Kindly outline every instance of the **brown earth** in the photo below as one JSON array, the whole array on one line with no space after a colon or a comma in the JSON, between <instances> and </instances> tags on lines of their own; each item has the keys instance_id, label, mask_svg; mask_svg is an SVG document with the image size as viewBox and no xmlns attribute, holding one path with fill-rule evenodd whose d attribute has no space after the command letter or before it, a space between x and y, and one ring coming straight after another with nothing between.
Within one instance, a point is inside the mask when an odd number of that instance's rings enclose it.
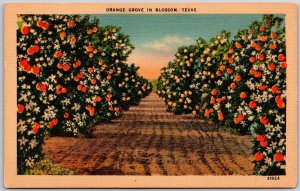
<instances>
[{"instance_id":1,"label":"brown earth","mask_svg":"<svg viewBox=\"0 0 300 191\"><path fill-rule=\"evenodd\" d=\"M156 94L152 93L141 101L139 105L132 107L119 118L114 120L110 123L104 123L96 125L90 137L73 138L61 137L52 137L46 140L46 144L44 149L46 154L54 163L66 168L72 169L78 174L107 175L251 175L253 170L251 150L251 137L234 135L226 132L218 131L216 127L209 125L202 120L191 115L175 115L166 111L166 107L163 101Z\"/></svg>"}]
</instances>

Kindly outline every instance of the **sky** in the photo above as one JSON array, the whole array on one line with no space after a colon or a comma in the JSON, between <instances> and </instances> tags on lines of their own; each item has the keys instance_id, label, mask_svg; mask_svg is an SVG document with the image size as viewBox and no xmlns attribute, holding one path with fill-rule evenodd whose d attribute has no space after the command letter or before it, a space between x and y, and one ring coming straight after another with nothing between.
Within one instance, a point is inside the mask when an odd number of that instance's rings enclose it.
<instances>
[{"instance_id":1,"label":"sky","mask_svg":"<svg viewBox=\"0 0 300 191\"><path fill-rule=\"evenodd\" d=\"M189 14L147 14L143 15L127 14L102 14L98 15L92 15L92 17L96 17L100 19L100 25L113 25L121 27L123 32L128 35L135 48L126 63L135 63L135 65L140 66L139 74L148 79L154 79L158 77L160 73L160 69L168 64L168 62L174 59L174 56L178 47L181 46L194 44L197 38L201 37L207 40L217 35L220 31L224 29L230 32L232 37L236 34L238 30L247 28L252 21L259 20L262 15L258 14L245 14L241 15L231 14L199 14L195 15Z\"/></svg>"}]
</instances>

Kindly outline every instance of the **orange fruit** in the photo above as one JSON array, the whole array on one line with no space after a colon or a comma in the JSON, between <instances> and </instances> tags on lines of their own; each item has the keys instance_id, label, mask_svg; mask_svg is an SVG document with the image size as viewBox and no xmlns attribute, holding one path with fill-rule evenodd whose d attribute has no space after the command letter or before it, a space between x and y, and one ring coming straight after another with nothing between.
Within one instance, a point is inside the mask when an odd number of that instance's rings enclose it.
<instances>
[{"instance_id":1,"label":"orange fruit","mask_svg":"<svg viewBox=\"0 0 300 191\"><path fill-rule=\"evenodd\" d=\"M82 61L78 60L73 64L74 67L78 67L81 66L81 62Z\"/></svg>"},{"instance_id":2,"label":"orange fruit","mask_svg":"<svg viewBox=\"0 0 300 191\"><path fill-rule=\"evenodd\" d=\"M276 85L273 85L271 89L274 94L277 94L281 92Z\"/></svg>"},{"instance_id":3,"label":"orange fruit","mask_svg":"<svg viewBox=\"0 0 300 191\"><path fill-rule=\"evenodd\" d=\"M81 89L81 90L84 94L87 90L87 89L84 85Z\"/></svg>"},{"instance_id":4,"label":"orange fruit","mask_svg":"<svg viewBox=\"0 0 300 191\"><path fill-rule=\"evenodd\" d=\"M224 116L222 112L220 110L218 113L218 119L219 121L223 121L224 120Z\"/></svg>"},{"instance_id":5,"label":"orange fruit","mask_svg":"<svg viewBox=\"0 0 300 191\"><path fill-rule=\"evenodd\" d=\"M58 63L57 66L59 69L63 69L63 64L62 63Z\"/></svg>"},{"instance_id":6,"label":"orange fruit","mask_svg":"<svg viewBox=\"0 0 300 191\"><path fill-rule=\"evenodd\" d=\"M254 160L258 162L262 161L264 159L264 155L262 153L258 152L254 155Z\"/></svg>"},{"instance_id":7,"label":"orange fruit","mask_svg":"<svg viewBox=\"0 0 300 191\"><path fill-rule=\"evenodd\" d=\"M217 76L222 76L222 72L218 71L216 73Z\"/></svg>"},{"instance_id":8,"label":"orange fruit","mask_svg":"<svg viewBox=\"0 0 300 191\"><path fill-rule=\"evenodd\" d=\"M21 33L24 35L28 35L30 31L30 27L28 26L23 26L21 29Z\"/></svg>"},{"instance_id":9,"label":"orange fruit","mask_svg":"<svg viewBox=\"0 0 300 191\"><path fill-rule=\"evenodd\" d=\"M248 38L246 35L243 35L242 38L242 40L246 41Z\"/></svg>"},{"instance_id":10,"label":"orange fruit","mask_svg":"<svg viewBox=\"0 0 300 191\"><path fill-rule=\"evenodd\" d=\"M242 48L242 46L239 42L235 42L235 47L238 49Z\"/></svg>"},{"instance_id":11,"label":"orange fruit","mask_svg":"<svg viewBox=\"0 0 300 191\"><path fill-rule=\"evenodd\" d=\"M231 54L234 53L234 49L232 48L230 48L228 52L229 53Z\"/></svg>"},{"instance_id":12,"label":"orange fruit","mask_svg":"<svg viewBox=\"0 0 300 191\"><path fill-rule=\"evenodd\" d=\"M87 29L87 34L89 35L93 33L93 30L91 29Z\"/></svg>"},{"instance_id":13,"label":"orange fruit","mask_svg":"<svg viewBox=\"0 0 300 191\"><path fill-rule=\"evenodd\" d=\"M260 143L261 148L262 147L267 147L268 145L268 141L266 140L262 141Z\"/></svg>"},{"instance_id":14,"label":"orange fruit","mask_svg":"<svg viewBox=\"0 0 300 191\"><path fill-rule=\"evenodd\" d=\"M237 118L239 118L237 119L241 121L244 120L244 115L243 114L239 114Z\"/></svg>"},{"instance_id":15,"label":"orange fruit","mask_svg":"<svg viewBox=\"0 0 300 191\"><path fill-rule=\"evenodd\" d=\"M225 54L224 53L223 60L228 60L228 56L229 55Z\"/></svg>"},{"instance_id":16,"label":"orange fruit","mask_svg":"<svg viewBox=\"0 0 300 191\"><path fill-rule=\"evenodd\" d=\"M250 69L249 73L251 74L249 75L254 75L256 71L254 69Z\"/></svg>"},{"instance_id":17,"label":"orange fruit","mask_svg":"<svg viewBox=\"0 0 300 191\"><path fill-rule=\"evenodd\" d=\"M71 36L70 43L71 44L75 44L77 40L75 36L73 36L72 38Z\"/></svg>"},{"instance_id":18,"label":"orange fruit","mask_svg":"<svg viewBox=\"0 0 300 191\"><path fill-rule=\"evenodd\" d=\"M65 31L61 31L63 32L60 32L60 38L64 39L66 36L67 35Z\"/></svg>"},{"instance_id":19,"label":"orange fruit","mask_svg":"<svg viewBox=\"0 0 300 191\"><path fill-rule=\"evenodd\" d=\"M263 54L259 54L258 57L259 60L261 61L265 59L265 56Z\"/></svg>"},{"instance_id":20,"label":"orange fruit","mask_svg":"<svg viewBox=\"0 0 300 191\"><path fill-rule=\"evenodd\" d=\"M66 112L64 115L64 118L69 118L69 113Z\"/></svg>"},{"instance_id":21,"label":"orange fruit","mask_svg":"<svg viewBox=\"0 0 300 191\"><path fill-rule=\"evenodd\" d=\"M285 108L285 103L283 102L279 102L281 103L277 103L277 107L281 109Z\"/></svg>"},{"instance_id":22,"label":"orange fruit","mask_svg":"<svg viewBox=\"0 0 300 191\"><path fill-rule=\"evenodd\" d=\"M256 78L260 78L262 75L262 73L258 71L255 71L254 75Z\"/></svg>"},{"instance_id":23,"label":"orange fruit","mask_svg":"<svg viewBox=\"0 0 300 191\"><path fill-rule=\"evenodd\" d=\"M250 44L251 47L253 48L257 46L257 45L253 40Z\"/></svg>"},{"instance_id":24,"label":"orange fruit","mask_svg":"<svg viewBox=\"0 0 300 191\"><path fill-rule=\"evenodd\" d=\"M258 86L258 88L259 90L264 91L267 87L265 85L261 84Z\"/></svg>"},{"instance_id":25,"label":"orange fruit","mask_svg":"<svg viewBox=\"0 0 300 191\"><path fill-rule=\"evenodd\" d=\"M278 60L281 61L285 61L285 57L286 58L284 54L279 54L278 56Z\"/></svg>"},{"instance_id":26,"label":"orange fruit","mask_svg":"<svg viewBox=\"0 0 300 191\"><path fill-rule=\"evenodd\" d=\"M47 86L45 84L41 84L40 86L40 90L43 92L45 92L47 90Z\"/></svg>"},{"instance_id":27,"label":"orange fruit","mask_svg":"<svg viewBox=\"0 0 300 191\"><path fill-rule=\"evenodd\" d=\"M64 72L65 71L69 71L70 69L70 65L68 64L64 64L63 67Z\"/></svg>"},{"instance_id":28,"label":"orange fruit","mask_svg":"<svg viewBox=\"0 0 300 191\"><path fill-rule=\"evenodd\" d=\"M223 101L222 98L218 98L215 100L219 103Z\"/></svg>"},{"instance_id":29,"label":"orange fruit","mask_svg":"<svg viewBox=\"0 0 300 191\"><path fill-rule=\"evenodd\" d=\"M52 120L54 125L57 125L58 123L58 119L54 119Z\"/></svg>"},{"instance_id":30,"label":"orange fruit","mask_svg":"<svg viewBox=\"0 0 300 191\"><path fill-rule=\"evenodd\" d=\"M91 82L92 84L96 84L97 80L96 82L96 79L92 79Z\"/></svg>"},{"instance_id":31,"label":"orange fruit","mask_svg":"<svg viewBox=\"0 0 300 191\"><path fill-rule=\"evenodd\" d=\"M44 23L42 22L44 21L39 21L41 20L37 21L37 25L38 27L42 27Z\"/></svg>"},{"instance_id":32,"label":"orange fruit","mask_svg":"<svg viewBox=\"0 0 300 191\"><path fill-rule=\"evenodd\" d=\"M96 96L94 100L95 102L99 102L103 99L99 96Z\"/></svg>"},{"instance_id":33,"label":"orange fruit","mask_svg":"<svg viewBox=\"0 0 300 191\"><path fill-rule=\"evenodd\" d=\"M70 27L74 27L75 26L75 22L73 21L71 21L67 23L67 26Z\"/></svg>"},{"instance_id":34,"label":"orange fruit","mask_svg":"<svg viewBox=\"0 0 300 191\"><path fill-rule=\"evenodd\" d=\"M211 93L213 96L217 95L218 91L215 89L213 89Z\"/></svg>"},{"instance_id":35,"label":"orange fruit","mask_svg":"<svg viewBox=\"0 0 300 191\"><path fill-rule=\"evenodd\" d=\"M222 65L221 67L220 65L220 70L223 71L225 71L226 67L227 66Z\"/></svg>"},{"instance_id":36,"label":"orange fruit","mask_svg":"<svg viewBox=\"0 0 300 191\"><path fill-rule=\"evenodd\" d=\"M91 67L89 67L88 70L89 73L93 73L94 71L95 70Z\"/></svg>"},{"instance_id":37,"label":"orange fruit","mask_svg":"<svg viewBox=\"0 0 300 191\"><path fill-rule=\"evenodd\" d=\"M37 90L41 90L41 84L39 83L40 84L36 84L36 88Z\"/></svg>"},{"instance_id":38,"label":"orange fruit","mask_svg":"<svg viewBox=\"0 0 300 191\"><path fill-rule=\"evenodd\" d=\"M79 84L77 87L77 90L82 90L83 85Z\"/></svg>"},{"instance_id":39,"label":"orange fruit","mask_svg":"<svg viewBox=\"0 0 300 191\"><path fill-rule=\"evenodd\" d=\"M67 91L67 89L66 88L62 88L61 91L61 93L66 93Z\"/></svg>"},{"instance_id":40,"label":"orange fruit","mask_svg":"<svg viewBox=\"0 0 300 191\"><path fill-rule=\"evenodd\" d=\"M231 83L230 87L231 89L235 89L236 88L236 84L235 83Z\"/></svg>"},{"instance_id":41,"label":"orange fruit","mask_svg":"<svg viewBox=\"0 0 300 191\"><path fill-rule=\"evenodd\" d=\"M228 59L228 61L230 64L234 63L234 59L232 57Z\"/></svg>"},{"instance_id":42,"label":"orange fruit","mask_svg":"<svg viewBox=\"0 0 300 191\"><path fill-rule=\"evenodd\" d=\"M276 65L272 63L270 64L268 64L268 68L270 71L274 71L276 69Z\"/></svg>"},{"instance_id":43,"label":"orange fruit","mask_svg":"<svg viewBox=\"0 0 300 191\"><path fill-rule=\"evenodd\" d=\"M32 130L33 134L37 134L40 127L40 124L39 123L35 123L32 127Z\"/></svg>"},{"instance_id":44,"label":"orange fruit","mask_svg":"<svg viewBox=\"0 0 300 191\"><path fill-rule=\"evenodd\" d=\"M277 38L277 33L273 32L272 34L271 32L271 38L273 39Z\"/></svg>"},{"instance_id":45,"label":"orange fruit","mask_svg":"<svg viewBox=\"0 0 300 191\"><path fill-rule=\"evenodd\" d=\"M286 62L282 62L281 61L280 66L282 69L286 69L287 67L287 66Z\"/></svg>"},{"instance_id":46,"label":"orange fruit","mask_svg":"<svg viewBox=\"0 0 300 191\"><path fill-rule=\"evenodd\" d=\"M208 109L206 109L204 115L204 116L208 118L210 114Z\"/></svg>"},{"instance_id":47,"label":"orange fruit","mask_svg":"<svg viewBox=\"0 0 300 191\"><path fill-rule=\"evenodd\" d=\"M251 109L255 109L257 105L258 104L254 101L250 101L249 106Z\"/></svg>"},{"instance_id":48,"label":"orange fruit","mask_svg":"<svg viewBox=\"0 0 300 191\"><path fill-rule=\"evenodd\" d=\"M78 78L81 78L79 79L83 78L84 74L83 76L83 72L82 74L81 72L77 74Z\"/></svg>"},{"instance_id":49,"label":"orange fruit","mask_svg":"<svg viewBox=\"0 0 300 191\"><path fill-rule=\"evenodd\" d=\"M277 48L277 47L276 43L272 43L268 46L271 47L269 48L273 50Z\"/></svg>"},{"instance_id":50,"label":"orange fruit","mask_svg":"<svg viewBox=\"0 0 300 191\"><path fill-rule=\"evenodd\" d=\"M234 118L234 122L235 124L239 124L241 122L236 118Z\"/></svg>"},{"instance_id":51,"label":"orange fruit","mask_svg":"<svg viewBox=\"0 0 300 191\"><path fill-rule=\"evenodd\" d=\"M60 51L56 51L58 52L55 52L54 56L55 58L59 58L62 57L63 53Z\"/></svg>"},{"instance_id":52,"label":"orange fruit","mask_svg":"<svg viewBox=\"0 0 300 191\"><path fill-rule=\"evenodd\" d=\"M56 125L58 124L58 119L53 119L53 120L49 122L49 128L51 128Z\"/></svg>"},{"instance_id":53,"label":"orange fruit","mask_svg":"<svg viewBox=\"0 0 300 191\"><path fill-rule=\"evenodd\" d=\"M35 53L39 52L40 49L39 45L36 45L32 46L32 47Z\"/></svg>"},{"instance_id":54,"label":"orange fruit","mask_svg":"<svg viewBox=\"0 0 300 191\"><path fill-rule=\"evenodd\" d=\"M260 31L265 31L266 27L265 29L265 26L260 26Z\"/></svg>"},{"instance_id":55,"label":"orange fruit","mask_svg":"<svg viewBox=\"0 0 300 191\"><path fill-rule=\"evenodd\" d=\"M275 98L275 102L278 104L279 103L283 103L283 99L279 96L276 96Z\"/></svg>"},{"instance_id":56,"label":"orange fruit","mask_svg":"<svg viewBox=\"0 0 300 191\"><path fill-rule=\"evenodd\" d=\"M256 137L257 141L262 142L260 141L265 141L266 138L265 135L261 135L257 134Z\"/></svg>"},{"instance_id":57,"label":"orange fruit","mask_svg":"<svg viewBox=\"0 0 300 191\"><path fill-rule=\"evenodd\" d=\"M91 108L91 106L89 104L87 107L86 105L86 110L90 110Z\"/></svg>"},{"instance_id":58,"label":"orange fruit","mask_svg":"<svg viewBox=\"0 0 300 191\"><path fill-rule=\"evenodd\" d=\"M212 96L211 95L210 104L215 104L215 98Z\"/></svg>"},{"instance_id":59,"label":"orange fruit","mask_svg":"<svg viewBox=\"0 0 300 191\"><path fill-rule=\"evenodd\" d=\"M24 105L20 104L18 104L18 113L23 113L23 112L25 109Z\"/></svg>"},{"instance_id":60,"label":"orange fruit","mask_svg":"<svg viewBox=\"0 0 300 191\"><path fill-rule=\"evenodd\" d=\"M240 94L240 98L245 99L247 96L248 95L244 92L241 92Z\"/></svg>"},{"instance_id":61,"label":"orange fruit","mask_svg":"<svg viewBox=\"0 0 300 191\"><path fill-rule=\"evenodd\" d=\"M95 25L95 27L93 27L92 32L94 32L94 33L98 31L98 29Z\"/></svg>"},{"instance_id":62,"label":"orange fruit","mask_svg":"<svg viewBox=\"0 0 300 191\"><path fill-rule=\"evenodd\" d=\"M260 122L264 125L268 124L269 120L267 117L261 117L260 120Z\"/></svg>"},{"instance_id":63,"label":"orange fruit","mask_svg":"<svg viewBox=\"0 0 300 191\"><path fill-rule=\"evenodd\" d=\"M262 48L261 47L258 43L257 45L256 43L255 48L257 51L261 51Z\"/></svg>"},{"instance_id":64,"label":"orange fruit","mask_svg":"<svg viewBox=\"0 0 300 191\"><path fill-rule=\"evenodd\" d=\"M35 49L32 47L31 47L27 49L27 53L28 55L32 55L36 53Z\"/></svg>"},{"instance_id":65,"label":"orange fruit","mask_svg":"<svg viewBox=\"0 0 300 191\"><path fill-rule=\"evenodd\" d=\"M226 96L222 96L221 100L222 98L222 101L225 101L227 99Z\"/></svg>"},{"instance_id":66,"label":"orange fruit","mask_svg":"<svg viewBox=\"0 0 300 191\"><path fill-rule=\"evenodd\" d=\"M251 56L249 60L252 64L253 63L257 60L256 59L253 55L252 58Z\"/></svg>"},{"instance_id":67,"label":"orange fruit","mask_svg":"<svg viewBox=\"0 0 300 191\"><path fill-rule=\"evenodd\" d=\"M284 155L280 152L279 152L275 154L274 157L275 161L278 162L282 162L284 159Z\"/></svg>"},{"instance_id":68,"label":"orange fruit","mask_svg":"<svg viewBox=\"0 0 300 191\"><path fill-rule=\"evenodd\" d=\"M40 71L40 67L38 66L34 66L31 68L31 72L34 74L38 74Z\"/></svg>"},{"instance_id":69,"label":"orange fruit","mask_svg":"<svg viewBox=\"0 0 300 191\"><path fill-rule=\"evenodd\" d=\"M50 27L50 23L46 22L44 22L42 26L43 31L44 30L46 30Z\"/></svg>"},{"instance_id":70,"label":"orange fruit","mask_svg":"<svg viewBox=\"0 0 300 191\"><path fill-rule=\"evenodd\" d=\"M233 69L229 68L228 67L227 72L228 74L232 74L233 73Z\"/></svg>"},{"instance_id":71,"label":"orange fruit","mask_svg":"<svg viewBox=\"0 0 300 191\"><path fill-rule=\"evenodd\" d=\"M88 52L92 52L94 48L93 47L92 45L88 45L86 48L87 53Z\"/></svg>"},{"instance_id":72,"label":"orange fruit","mask_svg":"<svg viewBox=\"0 0 300 191\"><path fill-rule=\"evenodd\" d=\"M242 79L243 78L239 75L238 75L235 77L236 81L240 82Z\"/></svg>"}]
</instances>

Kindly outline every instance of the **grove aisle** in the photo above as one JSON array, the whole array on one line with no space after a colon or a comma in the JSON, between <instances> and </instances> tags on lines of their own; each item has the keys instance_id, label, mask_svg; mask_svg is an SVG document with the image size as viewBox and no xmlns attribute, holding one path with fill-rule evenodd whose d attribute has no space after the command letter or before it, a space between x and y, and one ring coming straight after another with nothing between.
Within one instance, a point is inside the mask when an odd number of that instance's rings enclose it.
<instances>
[{"instance_id":1,"label":"grove aisle","mask_svg":"<svg viewBox=\"0 0 300 191\"><path fill-rule=\"evenodd\" d=\"M166 107L162 99L155 93L151 93L136 106L132 107L119 118L107 123L103 123L96 125L88 137L73 138L69 137L50 137L46 142L44 150L47 156L56 164L73 170L78 174L121 175L228 175L232 174L249 175L253 174L253 167L251 149L251 136L241 136L219 131L216 127L209 125L205 121L193 116L189 114L183 115L175 115L166 111Z\"/></svg>"}]
</instances>

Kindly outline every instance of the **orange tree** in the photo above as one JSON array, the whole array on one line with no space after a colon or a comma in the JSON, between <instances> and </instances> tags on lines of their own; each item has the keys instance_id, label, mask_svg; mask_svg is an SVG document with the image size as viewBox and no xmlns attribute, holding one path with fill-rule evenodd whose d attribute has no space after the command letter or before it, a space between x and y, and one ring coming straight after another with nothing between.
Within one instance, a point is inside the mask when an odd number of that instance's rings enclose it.
<instances>
[{"instance_id":1,"label":"orange tree","mask_svg":"<svg viewBox=\"0 0 300 191\"><path fill-rule=\"evenodd\" d=\"M17 31L17 50L18 78L17 82L18 104L18 173L24 173L27 167L32 167L34 163L42 158L42 150L43 140L49 129L60 128L66 118L65 114L66 110L65 106L71 102L72 98L72 90L69 85L72 81L71 76L74 70L71 64L75 62L83 56L83 52L73 53L78 51L77 43L82 37L83 31L80 29L86 28L89 23L87 18L82 19L78 16L52 15L23 15L19 17L23 20L22 26ZM78 33L73 33L75 29ZM66 123L66 126L70 125Z\"/></svg>"},{"instance_id":2,"label":"orange tree","mask_svg":"<svg viewBox=\"0 0 300 191\"><path fill-rule=\"evenodd\" d=\"M176 52L174 61L169 63L167 68L162 69L162 73L161 77L158 82L159 89L158 94L163 97L168 107L168 110L173 112L177 114L186 113L191 113L194 107L193 105L194 99L193 92L190 87L191 83L190 83L194 76L194 69L195 65L198 61L196 55L201 51L202 47L195 45L190 45L192 46L182 47L178 48L177 52Z\"/></svg>"},{"instance_id":3,"label":"orange tree","mask_svg":"<svg viewBox=\"0 0 300 191\"><path fill-rule=\"evenodd\" d=\"M226 108L228 111L228 119L225 123L229 127L240 133L244 134L250 132L254 134L253 149L255 168L255 174L271 175L284 174L285 172L285 100L286 80L285 41L284 29L281 24L283 19L270 15L264 15L262 21L254 21L248 29L239 31L232 43L232 50L228 57L233 57L234 62L232 64L235 69L235 75L231 76L230 90L228 92L229 102Z\"/></svg>"},{"instance_id":4,"label":"orange tree","mask_svg":"<svg viewBox=\"0 0 300 191\"><path fill-rule=\"evenodd\" d=\"M228 41L229 34L224 31L217 37L212 39L209 44L203 43L205 48L197 55L195 59L200 61L194 66L194 79L191 79L189 89L192 93L195 106L193 112L209 119L210 122L227 130L243 134L251 133L254 137L253 142L253 161L255 164L255 174L262 175L274 175L285 174L285 158L286 146L285 142L286 122L286 66L285 29L282 25L284 19L271 15L264 15L261 21L255 21L250 25L248 29L239 31L231 42ZM170 81L171 76L170 71L178 70L177 65L172 63L166 68L164 68L158 82L158 93L164 92L165 84L162 82L169 82L168 86L173 86L174 81ZM169 90L168 94L174 94L173 90Z\"/></svg>"},{"instance_id":5,"label":"orange tree","mask_svg":"<svg viewBox=\"0 0 300 191\"><path fill-rule=\"evenodd\" d=\"M218 125L222 124L224 120L224 112L223 107L227 101L227 97L226 95L229 75L232 75L233 71L224 58L224 53L228 51L230 46L229 39L230 33L225 31L221 31L219 35L211 39L208 45L205 49L200 56L200 64L194 69L199 70L198 74L202 72L202 78L198 78L198 80L195 80L196 84L201 84L200 90L196 96L200 98L199 100L200 114L205 116L210 122L213 122Z\"/></svg>"},{"instance_id":6,"label":"orange tree","mask_svg":"<svg viewBox=\"0 0 300 191\"><path fill-rule=\"evenodd\" d=\"M129 66L125 62L133 47L130 43L128 36L119 32L119 28L110 26L100 27L97 19L90 20L88 16L70 15L20 15L21 24L17 32L17 61L18 67L17 90L18 98L17 102L18 108L17 140L18 144L18 174L22 174L44 156L42 150L44 138L48 133L72 136L76 136L81 133L85 133L88 127L99 121L112 119L121 113L121 109L125 109L137 102L144 96L150 93L152 87L148 81L137 74L138 68L133 65ZM118 88L120 84L124 85L124 89Z\"/></svg>"}]
</instances>

